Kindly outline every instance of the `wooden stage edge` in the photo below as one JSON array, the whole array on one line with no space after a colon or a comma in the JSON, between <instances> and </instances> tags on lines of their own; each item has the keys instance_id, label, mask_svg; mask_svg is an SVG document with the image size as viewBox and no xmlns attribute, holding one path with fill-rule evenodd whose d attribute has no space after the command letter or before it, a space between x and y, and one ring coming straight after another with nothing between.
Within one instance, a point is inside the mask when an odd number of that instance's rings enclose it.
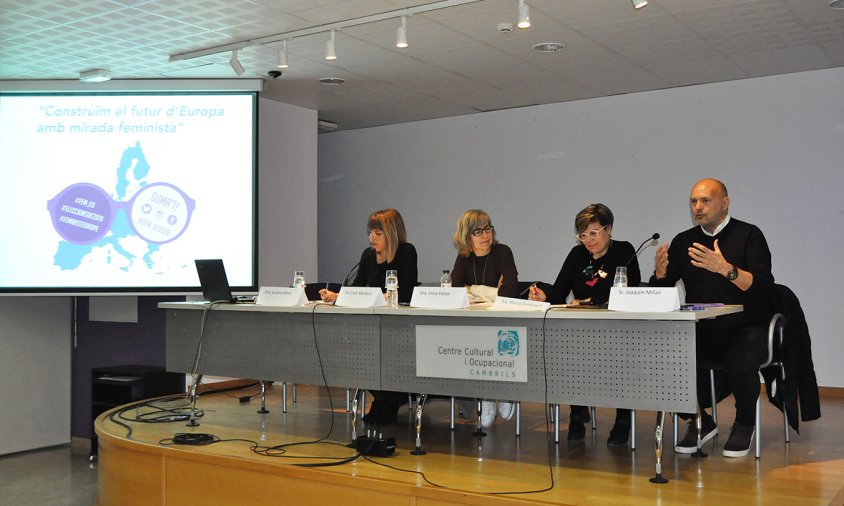
<instances>
[{"instance_id":1,"label":"wooden stage edge","mask_svg":"<svg viewBox=\"0 0 844 506\"><path fill-rule=\"evenodd\" d=\"M844 497L844 452L840 434L823 444L817 439L835 426L834 419L844 415L844 399L834 394L823 407L835 406L828 427L819 423L801 425L801 435L792 434L792 444L783 445L779 412L771 406L763 407L763 458L726 459L719 454L729 428L721 423L723 434L707 447L710 458L697 460L671 452L671 431L667 432L663 470L670 483L661 486L649 483L655 461L652 448L653 413L640 413L637 425L637 450L606 446L605 441L615 410L598 409L598 430L581 443L566 443L567 409L562 409L562 441L547 452L545 417L541 404L523 404L521 438L513 437L513 421L498 422L483 439L472 437L473 422L460 420L454 432L448 429L448 402L434 401L425 410L423 440L424 456L412 456L413 434L409 413L403 408L399 422L386 434L397 438L397 456L364 460L331 467L298 467L293 462L319 462L353 456L355 452L338 444L303 445L287 448L287 457L265 457L252 452L247 441L225 441L205 446L165 445L176 433L205 433L224 439L243 439L267 446L312 440L327 434L333 423L330 442L345 444L351 439L349 416L345 411L344 390L333 388L331 401L322 388L298 385L298 402L290 404L286 415L281 408L281 385L269 388L267 407L270 414L257 414L260 398L240 403L238 397L255 394L257 390L202 394L196 406L204 412L197 427L187 427L184 421L149 423L121 420L132 428L132 434L108 418L113 411L100 415L95 424L99 442L99 505L166 504L372 504L381 505L522 504L706 504L718 502L772 504L833 504ZM552 472L557 485L550 491L520 495L490 495L494 491L538 490L548 486ZM419 474L390 469L373 461L410 471L421 471L441 488L426 483ZM150 412L149 407L125 412L126 419ZM728 407L718 412L731 422L733 414ZM184 405L181 400L162 406L174 409Z\"/></svg>"}]
</instances>

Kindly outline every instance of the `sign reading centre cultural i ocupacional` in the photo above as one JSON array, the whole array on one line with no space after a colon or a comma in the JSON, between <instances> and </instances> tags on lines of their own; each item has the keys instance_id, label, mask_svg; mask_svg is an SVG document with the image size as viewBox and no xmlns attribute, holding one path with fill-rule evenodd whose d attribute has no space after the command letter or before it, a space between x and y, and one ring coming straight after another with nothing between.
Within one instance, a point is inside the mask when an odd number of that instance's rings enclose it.
<instances>
[{"instance_id":1,"label":"sign reading centre cultural i ocupacional","mask_svg":"<svg viewBox=\"0 0 844 506\"><path fill-rule=\"evenodd\" d=\"M523 382L527 382L527 338L526 327L464 326L438 326L416 325L416 368L417 376L426 377Z\"/></svg>"}]
</instances>

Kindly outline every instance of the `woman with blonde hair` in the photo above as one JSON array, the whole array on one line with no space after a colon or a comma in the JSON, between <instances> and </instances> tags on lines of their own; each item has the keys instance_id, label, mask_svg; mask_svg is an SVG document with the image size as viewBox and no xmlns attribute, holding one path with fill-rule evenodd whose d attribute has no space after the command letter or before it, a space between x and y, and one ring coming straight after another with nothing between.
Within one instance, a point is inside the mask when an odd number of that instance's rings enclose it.
<instances>
[{"instance_id":1,"label":"woman with blonde hair","mask_svg":"<svg viewBox=\"0 0 844 506\"><path fill-rule=\"evenodd\" d=\"M518 274L511 248L497 241L495 229L487 213L479 209L472 209L464 212L458 220L453 239L453 243L458 252L452 272L452 282L455 287L467 286L475 296L484 296L487 292L492 294L489 298L493 299L497 295L518 298ZM483 288L490 287L491 291Z\"/></svg>"},{"instance_id":2,"label":"woman with blonde hair","mask_svg":"<svg viewBox=\"0 0 844 506\"><path fill-rule=\"evenodd\" d=\"M495 229L487 212L479 209L472 209L464 212L458 220L453 239L453 243L458 252L452 272L452 286L457 287L465 286L475 299L480 298L492 301L498 296L515 298L519 296L518 283L518 274L511 248L497 241ZM514 410L513 402L499 401L483 400L481 411L481 425L486 428L493 424L497 413L506 420L512 417Z\"/></svg>"}]
</instances>

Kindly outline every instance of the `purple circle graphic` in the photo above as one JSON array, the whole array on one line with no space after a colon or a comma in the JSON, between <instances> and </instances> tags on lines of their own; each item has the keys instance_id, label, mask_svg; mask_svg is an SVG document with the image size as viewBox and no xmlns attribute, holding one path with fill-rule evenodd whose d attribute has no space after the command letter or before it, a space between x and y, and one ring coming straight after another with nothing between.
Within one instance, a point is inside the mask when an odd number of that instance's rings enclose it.
<instances>
[{"instance_id":1,"label":"purple circle graphic","mask_svg":"<svg viewBox=\"0 0 844 506\"><path fill-rule=\"evenodd\" d=\"M48 208L51 214L53 226L62 238L69 242L76 244L90 244L99 240L107 233L111 226L113 217L112 198L98 186L88 183L78 183L67 187L48 202Z\"/></svg>"}]
</instances>

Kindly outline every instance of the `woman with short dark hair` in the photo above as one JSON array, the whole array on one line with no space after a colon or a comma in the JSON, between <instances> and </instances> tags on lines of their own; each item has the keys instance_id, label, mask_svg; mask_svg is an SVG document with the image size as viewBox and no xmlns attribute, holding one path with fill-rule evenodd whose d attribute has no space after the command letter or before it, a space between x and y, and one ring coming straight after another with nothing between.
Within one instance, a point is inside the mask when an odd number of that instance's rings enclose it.
<instances>
[{"instance_id":1,"label":"woman with short dark hair","mask_svg":"<svg viewBox=\"0 0 844 506\"><path fill-rule=\"evenodd\" d=\"M572 293L571 305L583 304L598 305L607 303L616 268L625 265L628 270L628 282L630 286L639 286L641 276L633 245L625 241L617 241L612 238L614 217L610 209L602 203L588 205L576 215L575 226L577 245L573 247L567 256L554 284L538 283L530 288L529 299L549 302L553 304L563 304ZM606 442L610 445L623 445L628 441L631 422L631 410L618 408L615 423ZM579 441L585 438L585 423L591 420L587 407L572 405L568 433L568 441Z\"/></svg>"}]
</instances>

